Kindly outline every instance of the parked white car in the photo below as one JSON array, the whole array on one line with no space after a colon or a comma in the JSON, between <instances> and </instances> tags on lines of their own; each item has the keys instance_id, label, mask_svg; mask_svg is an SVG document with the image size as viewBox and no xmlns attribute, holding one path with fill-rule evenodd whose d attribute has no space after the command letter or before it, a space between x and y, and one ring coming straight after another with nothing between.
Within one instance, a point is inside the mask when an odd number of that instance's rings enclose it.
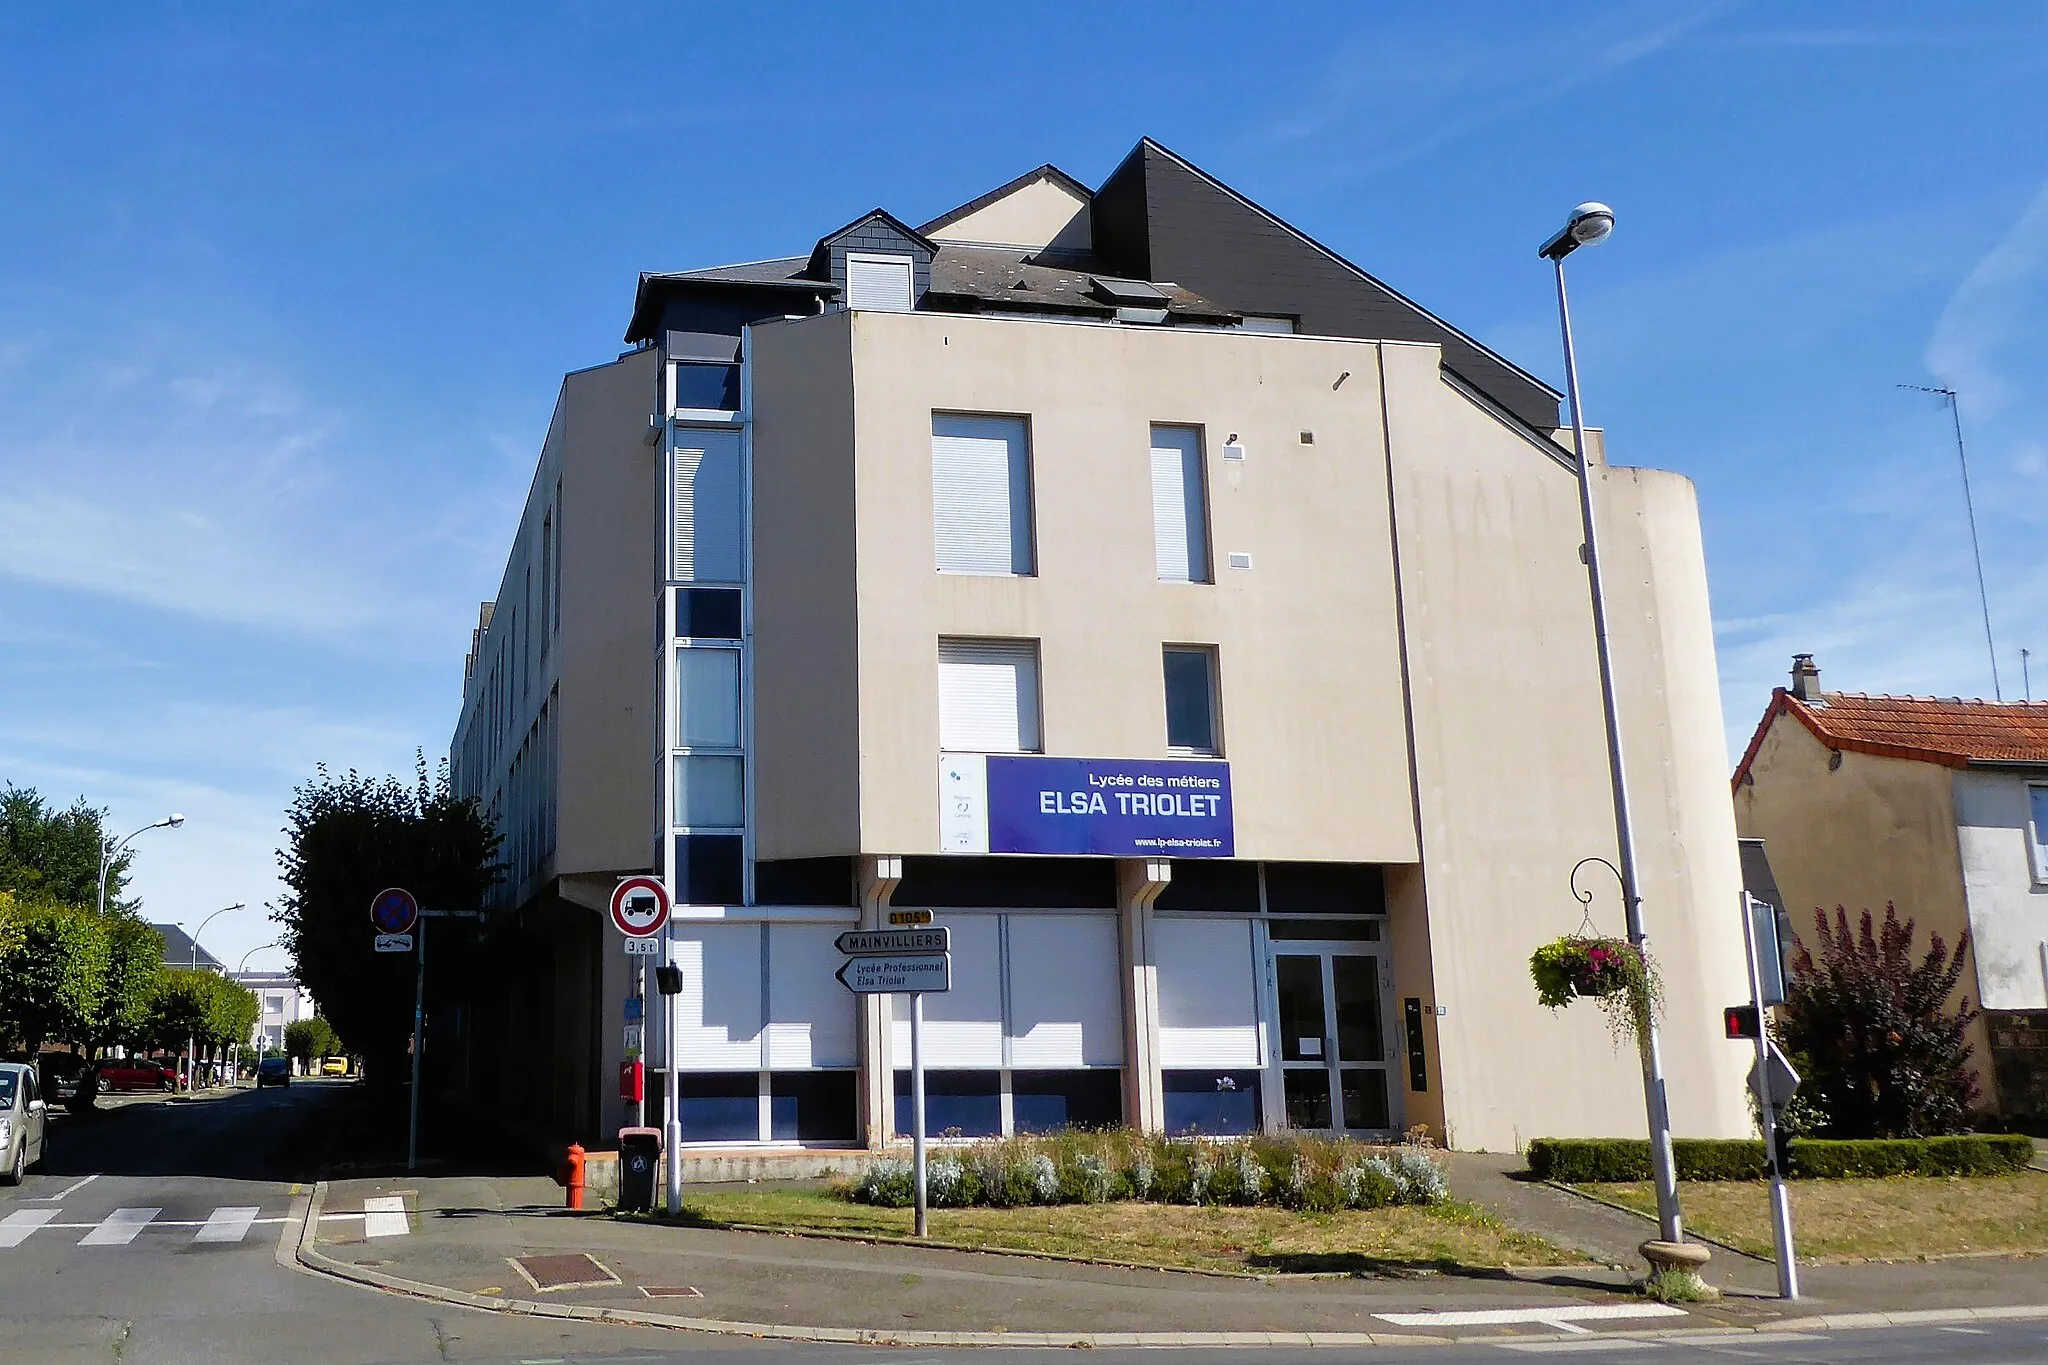
<instances>
[{"instance_id":1,"label":"parked white car","mask_svg":"<svg viewBox=\"0 0 2048 1365\"><path fill-rule=\"evenodd\" d=\"M46 1155L47 1104L40 1094L35 1068L19 1063L0 1063L0 1184L19 1185L29 1165L41 1165Z\"/></svg>"}]
</instances>

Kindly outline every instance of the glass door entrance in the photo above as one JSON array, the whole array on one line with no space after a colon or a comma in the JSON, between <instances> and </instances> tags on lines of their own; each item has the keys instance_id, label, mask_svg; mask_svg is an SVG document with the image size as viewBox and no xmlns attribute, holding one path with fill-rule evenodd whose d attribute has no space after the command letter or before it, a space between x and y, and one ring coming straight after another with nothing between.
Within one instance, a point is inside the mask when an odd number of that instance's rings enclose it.
<instances>
[{"instance_id":1,"label":"glass door entrance","mask_svg":"<svg viewBox=\"0 0 2048 1365\"><path fill-rule=\"evenodd\" d=\"M1289 942L1283 952L1276 943L1273 958L1285 1115L1289 1128L1362 1135L1389 1135L1395 1127L1389 1078L1390 1060L1381 957L1351 944L1325 948Z\"/></svg>"}]
</instances>

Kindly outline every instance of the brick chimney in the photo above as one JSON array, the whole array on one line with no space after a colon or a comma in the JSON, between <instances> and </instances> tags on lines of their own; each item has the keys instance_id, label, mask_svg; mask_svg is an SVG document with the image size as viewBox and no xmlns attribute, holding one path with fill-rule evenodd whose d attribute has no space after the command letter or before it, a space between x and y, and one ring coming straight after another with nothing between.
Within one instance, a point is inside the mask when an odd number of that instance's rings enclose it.
<instances>
[{"instance_id":1,"label":"brick chimney","mask_svg":"<svg viewBox=\"0 0 2048 1365\"><path fill-rule=\"evenodd\" d=\"M1820 671L1815 664L1813 654L1801 653L1794 655L1790 672L1791 680L1790 692L1795 698L1811 704L1824 705L1819 688Z\"/></svg>"}]
</instances>

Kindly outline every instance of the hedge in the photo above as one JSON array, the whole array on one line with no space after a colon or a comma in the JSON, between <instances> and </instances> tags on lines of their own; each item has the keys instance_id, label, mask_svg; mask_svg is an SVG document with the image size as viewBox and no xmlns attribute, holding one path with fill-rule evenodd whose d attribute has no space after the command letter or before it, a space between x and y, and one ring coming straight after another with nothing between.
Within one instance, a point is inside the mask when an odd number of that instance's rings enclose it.
<instances>
[{"instance_id":1,"label":"hedge","mask_svg":"<svg viewBox=\"0 0 2048 1365\"><path fill-rule=\"evenodd\" d=\"M1317 1213L1441 1202L1449 1197L1441 1154L1417 1147L1377 1148L1351 1141L1288 1135L1229 1140L1167 1139L1114 1130L984 1141L940 1148L928 1158L927 1189L933 1207L1010 1207L1133 1200L1182 1205L1265 1205ZM837 1192L852 1201L899 1208L913 1200L910 1162L890 1157L875 1163Z\"/></svg>"},{"instance_id":2,"label":"hedge","mask_svg":"<svg viewBox=\"0 0 2048 1365\"><path fill-rule=\"evenodd\" d=\"M1791 1178L1834 1178L1908 1176L1984 1176L2008 1174L2025 1168L2035 1155L2032 1140L2020 1135L1976 1135L1914 1139L1827 1140L1794 1138L1790 1145ZM1543 1139L1530 1142L1527 1152L1528 1169L1539 1178L1566 1183L1594 1183L1648 1180L1651 1176L1649 1142L1639 1139ZM1675 1139L1672 1147L1679 1180L1758 1180L1768 1176L1768 1160L1762 1141L1754 1139Z\"/></svg>"}]
</instances>

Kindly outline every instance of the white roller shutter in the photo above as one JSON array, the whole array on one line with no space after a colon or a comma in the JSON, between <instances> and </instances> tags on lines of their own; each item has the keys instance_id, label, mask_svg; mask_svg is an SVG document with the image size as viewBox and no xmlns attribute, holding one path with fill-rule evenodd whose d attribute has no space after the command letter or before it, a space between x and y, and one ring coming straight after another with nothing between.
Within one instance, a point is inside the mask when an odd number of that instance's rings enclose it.
<instances>
[{"instance_id":1,"label":"white roller shutter","mask_svg":"<svg viewBox=\"0 0 2048 1365\"><path fill-rule=\"evenodd\" d=\"M940 571L988 575L1030 575L1033 571L1029 449L1026 424L1022 418L934 415L933 422L934 525L937 567Z\"/></svg>"},{"instance_id":2,"label":"white roller shutter","mask_svg":"<svg viewBox=\"0 0 2048 1365\"><path fill-rule=\"evenodd\" d=\"M683 1069L703 1071L754 1071L760 1069L763 1017L761 947L761 925L708 922L686 924L675 931L674 951L682 974L682 992L677 998L678 1059Z\"/></svg>"},{"instance_id":3,"label":"white roller shutter","mask_svg":"<svg viewBox=\"0 0 2048 1365\"><path fill-rule=\"evenodd\" d=\"M952 953L951 990L924 996L924 1061L931 1068L994 1069L1001 1067L1003 1033L999 919L996 915L955 915L944 921L951 931ZM909 997L897 994L893 1000L892 1065L906 1069L910 1063Z\"/></svg>"},{"instance_id":4,"label":"white roller shutter","mask_svg":"<svg viewBox=\"0 0 2048 1365\"><path fill-rule=\"evenodd\" d=\"M908 256L869 256L849 254L846 259L847 276L845 302L848 308L889 311L910 311L913 306L913 264Z\"/></svg>"},{"instance_id":5,"label":"white roller shutter","mask_svg":"<svg viewBox=\"0 0 2048 1365\"><path fill-rule=\"evenodd\" d=\"M1250 921L1240 919L1161 918L1154 920L1153 941L1159 992L1161 1065L1166 1068L1223 1066L1254 1067L1261 1064L1256 998L1257 982Z\"/></svg>"},{"instance_id":6,"label":"white roller shutter","mask_svg":"<svg viewBox=\"0 0 2048 1365\"><path fill-rule=\"evenodd\" d=\"M684 429L678 431L674 462L674 488L673 579L682 582L740 582L743 577L743 515L739 434L733 431Z\"/></svg>"},{"instance_id":7,"label":"white roller shutter","mask_svg":"<svg viewBox=\"0 0 2048 1365\"><path fill-rule=\"evenodd\" d=\"M1154 426L1150 446L1157 577L1165 582L1202 582L1208 579L1208 548L1200 433L1195 428Z\"/></svg>"},{"instance_id":8,"label":"white roller shutter","mask_svg":"<svg viewBox=\"0 0 2048 1365\"><path fill-rule=\"evenodd\" d=\"M843 925L777 924L770 926L769 1004L767 1013L768 1063L771 1068L850 1067L857 1064L856 1000L833 975L845 960L833 944Z\"/></svg>"},{"instance_id":9,"label":"white roller shutter","mask_svg":"<svg viewBox=\"0 0 2048 1365\"><path fill-rule=\"evenodd\" d=\"M1117 923L1113 916L1023 913L1006 916L1008 948L1010 1064L1021 1069L1042 1069L1121 1065L1123 1055L1122 1014Z\"/></svg>"},{"instance_id":10,"label":"white roller shutter","mask_svg":"<svg viewBox=\"0 0 2048 1365\"><path fill-rule=\"evenodd\" d=\"M941 749L965 753L1033 752L1040 748L1038 666L1036 641L941 640L939 664Z\"/></svg>"}]
</instances>

